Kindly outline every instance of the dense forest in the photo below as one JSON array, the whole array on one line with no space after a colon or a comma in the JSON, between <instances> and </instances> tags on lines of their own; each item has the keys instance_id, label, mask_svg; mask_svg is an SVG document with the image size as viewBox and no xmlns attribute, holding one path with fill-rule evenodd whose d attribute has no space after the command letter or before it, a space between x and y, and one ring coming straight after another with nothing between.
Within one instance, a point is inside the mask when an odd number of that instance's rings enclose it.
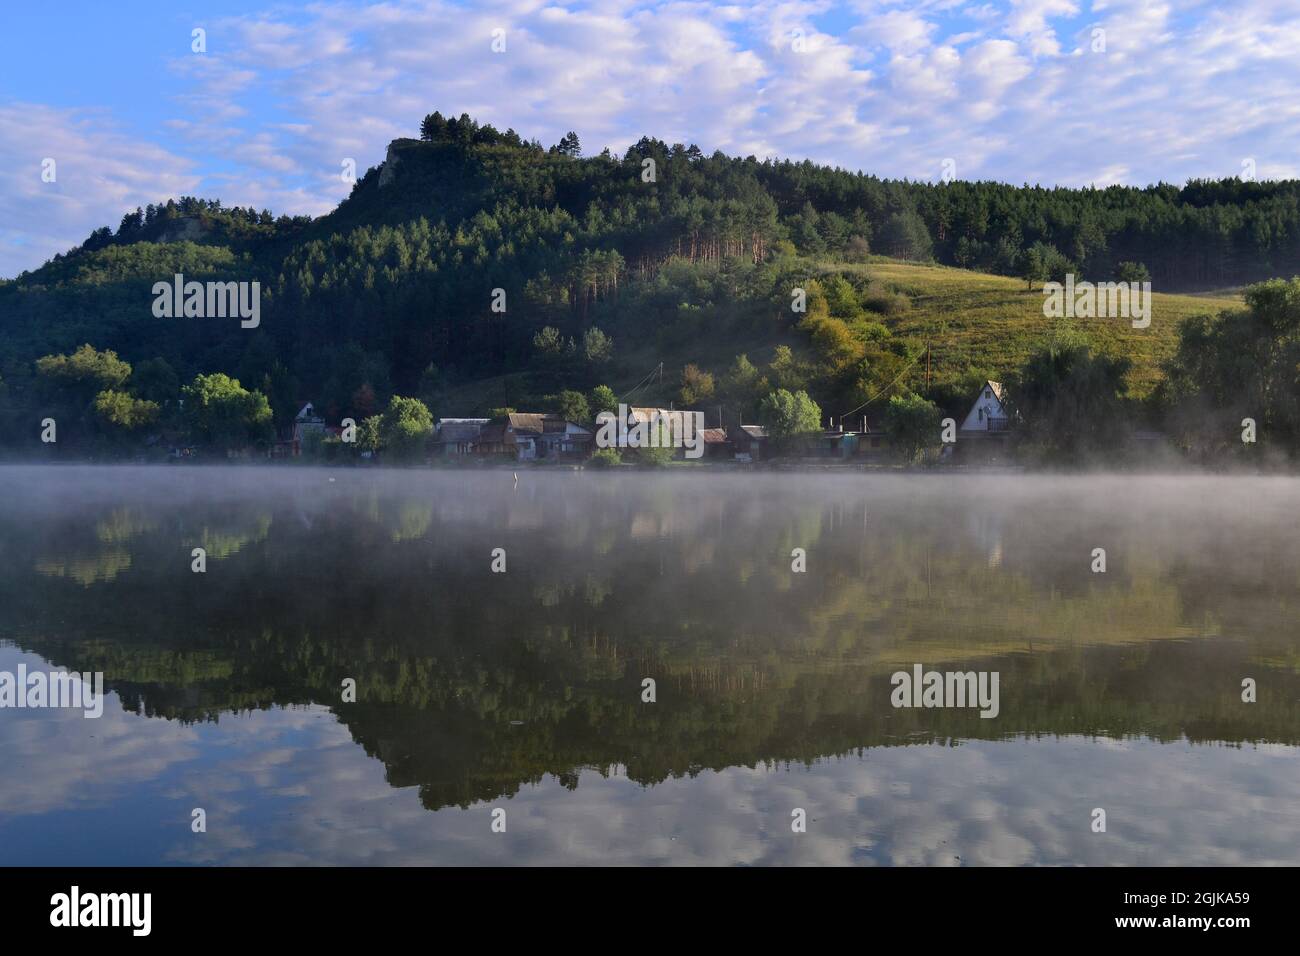
<instances>
[{"instance_id":1,"label":"dense forest","mask_svg":"<svg viewBox=\"0 0 1300 956\"><path fill-rule=\"evenodd\" d=\"M949 363L938 380L904 377L930 343L894 333L894 320L910 306L907 292L872 280L869 265L883 257L1017 277L1029 287L1070 272L1083 279L1149 276L1156 292L1220 289L1300 274L1300 183L1228 180L1099 189L898 181L802 162L738 158L644 137L620 157L606 151L585 158L573 132L548 149L515 133L433 113L421 123L420 138L395 140L335 211L314 221L189 197L126 213L116 231L97 228L81 246L0 286L0 416L8 428L61 412L62 439L107 448L161 427L187 428L206 437L263 441L285 427L307 398L330 418L374 419L397 396L413 396L437 415L486 414L505 407L592 409L598 395L621 397L657 365L656 387L636 397L697 407L724 405L731 420L762 418L778 391L810 395L819 413L855 407L887 390L947 412L991 367ZM1240 321L1230 334L1211 316L1180 347L1158 402L1217 408L1238 370L1214 343L1252 334L1246 393L1262 397L1254 414L1292 441L1300 430L1294 363L1300 294L1283 286L1267 294L1275 315ZM154 283L187 280L259 282L262 319L254 330L228 318L159 319L152 311ZM1109 404L1126 402L1122 356L1100 356L1098 343L1076 334L1055 342L1028 373L1063 381L1079 367L1098 371ZM214 409L207 422L179 415L185 396ZM805 312L790 309L795 288L808 293ZM1219 395L1204 394L1204 376L1216 380ZM36 442L35 424L15 430ZM1021 393L1042 397L1032 382Z\"/></svg>"}]
</instances>

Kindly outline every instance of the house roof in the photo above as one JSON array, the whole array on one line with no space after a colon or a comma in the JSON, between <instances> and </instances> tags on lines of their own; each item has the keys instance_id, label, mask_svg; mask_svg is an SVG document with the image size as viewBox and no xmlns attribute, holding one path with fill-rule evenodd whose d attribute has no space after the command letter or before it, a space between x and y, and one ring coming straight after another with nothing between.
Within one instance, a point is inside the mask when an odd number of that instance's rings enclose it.
<instances>
[{"instance_id":1,"label":"house roof","mask_svg":"<svg viewBox=\"0 0 1300 956\"><path fill-rule=\"evenodd\" d=\"M478 439L489 419L440 419L437 431L439 441L446 443L471 442Z\"/></svg>"},{"instance_id":2,"label":"house roof","mask_svg":"<svg viewBox=\"0 0 1300 956\"><path fill-rule=\"evenodd\" d=\"M541 434L543 430L543 422L546 416L541 413L524 413L512 412L499 419L492 420L490 427L499 426L510 429L518 433L528 433Z\"/></svg>"},{"instance_id":3,"label":"house roof","mask_svg":"<svg viewBox=\"0 0 1300 956\"><path fill-rule=\"evenodd\" d=\"M725 430L722 428L703 428L700 433L706 444L725 443L729 440Z\"/></svg>"},{"instance_id":4,"label":"house roof","mask_svg":"<svg viewBox=\"0 0 1300 956\"><path fill-rule=\"evenodd\" d=\"M1004 388L1003 384L988 379L985 384L992 390L995 397L1001 402L1005 401Z\"/></svg>"},{"instance_id":5,"label":"house roof","mask_svg":"<svg viewBox=\"0 0 1300 956\"><path fill-rule=\"evenodd\" d=\"M671 412L667 409L645 406L630 406L629 413L635 420L647 422L657 414L663 417Z\"/></svg>"},{"instance_id":6,"label":"house roof","mask_svg":"<svg viewBox=\"0 0 1300 956\"><path fill-rule=\"evenodd\" d=\"M570 428L580 429L582 433L591 434L590 430L577 423L569 421L555 413L520 413L516 412L490 422L482 427L479 438L500 441L507 427L516 433L526 436L539 436L545 434L562 434L568 432Z\"/></svg>"},{"instance_id":7,"label":"house roof","mask_svg":"<svg viewBox=\"0 0 1300 956\"><path fill-rule=\"evenodd\" d=\"M768 435L766 427L759 425L742 425L738 428L751 438L760 439L767 439Z\"/></svg>"}]
</instances>

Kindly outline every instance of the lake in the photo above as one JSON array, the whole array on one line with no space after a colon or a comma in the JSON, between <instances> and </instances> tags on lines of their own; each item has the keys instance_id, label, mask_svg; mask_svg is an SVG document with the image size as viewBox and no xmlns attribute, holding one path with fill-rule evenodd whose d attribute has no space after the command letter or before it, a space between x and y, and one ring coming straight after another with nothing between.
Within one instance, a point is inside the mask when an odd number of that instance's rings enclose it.
<instances>
[{"instance_id":1,"label":"lake","mask_svg":"<svg viewBox=\"0 0 1300 956\"><path fill-rule=\"evenodd\" d=\"M0 708L0 865L220 864L1300 865L1300 479L1275 477L576 472L485 470L13 466L0 468L0 672L102 672L106 698L95 720L74 708ZM972 706L895 706L903 679L930 673L997 675L996 715Z\"/></svg>"}]
</instances>

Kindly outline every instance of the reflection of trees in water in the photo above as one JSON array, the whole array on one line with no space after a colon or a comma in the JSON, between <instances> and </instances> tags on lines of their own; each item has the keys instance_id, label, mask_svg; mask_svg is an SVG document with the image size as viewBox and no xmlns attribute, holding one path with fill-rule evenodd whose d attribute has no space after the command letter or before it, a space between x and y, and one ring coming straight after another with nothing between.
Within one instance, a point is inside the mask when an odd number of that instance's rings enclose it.
<instances>
[{"instance_id":1,"label":"reflection of trees in water","mask_svg":"<svg viewBox=\"0 0 1300 956\"><path fill-rule=\"evenodd\" d=\"M35 570L43 576L68 578L85 587L102 582L111 582L131 567L131 554L127 546L132 539L156 529L158 523L140 507L116 507L107 510L97 521L84 523L64 522L51 534L57 534L58 547L45 546L32 553L38 555L33 563Z\"/></svg>"},{"instance_id":2,"label":"reflection of trees in water","mask_svg":"<svg viewBox=\"0 0 1300 956\"><path fill-rule=\"evenodd\" d=\"M230 558L245 548L266 540L273 520L270 514L260 511L255 513L228 515L213 518L203 524L196 542L191 535L187 535L184 543L187 547L200 546L204 548L208 558L218 560Z\"/></svg>"},{"instance_id":3,"label":"reflection of trees in water","mask_svg":"<svg viewBox=\"0 0 1300 956\"><path fill-rule=\"evenodd\" d=\"M1188 527L1188 514L1160 504L955 495L951 483L874 496L848 484L829 502L788 483L751 482L742 494L689 479L656 482L652 494L623 479L548 481L529 474L533 487L518 495L437 482L413 495L372 487L267 497L254 508L227 503L134 522L111 512L45 525L0 512L6 551L66 561L111 526L108 538L129 549L130 573L78 582L23 572L19 563L0 577L0 619L23 645L76 670L100 670L133 710L180 719L212 719L224 711L314 701L328 704L397 785L419 785L430 808L496 797L549 773L572 781L587 766L648 783L709 768L816 759L872 746L1014 734L1147 734L1163 739L1297 742L1297 544L1268 512ZM890 672L917 661L936 669L998 670L1003 676L1000 719L949 710L895 710L888 705ZM241 543L205 575L192 575L178 541L195 529L218 529ZM1104 544L1111 559L1106 576L1088 572L1089 551ZM342 678L357 678L361 702L337 706ZM1241 704L1241 676L1260 680L1260 703ZM808 574L790 573L790 548L808 549ZM488 571L492 547L508 549L509 573ZM640 681L657 681L658 703L642 704ZM1261 582L1253 578L1270 565L1292 569ZM1000 542L1003 560L990 566L990 542Z\"/></svg>"},{"instance_id":4,"label":"reflection of trees in water","mask_svg":"<svg viewBox=\"0 0 1300 956\"><path fill-rule=\"evenodd\" d=\"M106 517L96 523L96 536L98 540L107 544L125 543L142 534L153 531L158 527L157 520L140 507L121 507L111 509Z\"/></svg>"},{"instance_id":5,"label":"reflection of trees in water","mask_svg":"<svg viewBox=\"0 0 1300 956\"><path fill-rule=\"evenodd\" d=\"M117 548L102 549L95 554L82 556L70 555L61 560L38 560L35 565L37 572L46 576L70 578L86 588L97 582L111 582L122 572L131 567L131 558L128 551Z\"/></svg>"}]
</instances>

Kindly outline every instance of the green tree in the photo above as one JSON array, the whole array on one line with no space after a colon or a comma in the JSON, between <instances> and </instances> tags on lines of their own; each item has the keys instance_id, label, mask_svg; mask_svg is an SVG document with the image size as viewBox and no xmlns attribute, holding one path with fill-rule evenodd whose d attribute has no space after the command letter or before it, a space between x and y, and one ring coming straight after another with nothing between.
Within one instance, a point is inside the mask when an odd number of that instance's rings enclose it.
<instances>
[{"instance_id":1,"label":"green tree","mask_svg":"<svg viewBox=\"0 0 1300 956\"><path fill-rule=\"evenodd\" d=\"M605 468L614 467L620 465L622 461L622 456L619 450L611 447L598 449L591 457L588 463L592 466L598 468Z\"/></svg>"},{"instance_id":2,"label":"green tree","mask_svg":"<svg viewBox=\"0 0 1300 956\"><path fill-rule=\"evenodd\" d=\"M685 366L681 374L681 384L679 396L682 404L688 407L693 407L711 398L714 393L715 386L713 374L702 370L692 363Z\"/></svg>"},{"instance_id":3,"label":"green tree","mask_svg":"<svg viewBox=\"0 0 1300 956\"><path fill-rule=\"evenodd\" d=\"M557 412L567 420L578 423L588 423L591 419L591 411L586 398L582 393L574 390L564 390L559 393L557 400Z\"/></svg>"},{"instance_id":4,"label":"green tree","mask_svg":"<svg viewBox=\"0 0 1300 956\"><path fill-rule=\"evenodd\" d=\"M394 395L381 419L380 428L381 441L385 450L396 458L409 460L421 455L433 430L434 422L429 409L418 399L401 397Z\"/></svg>"},{"instance_id":5,"label":"green tree","mask_svg":"<svg viewBox=\"0 0 1300 956\"><path fill-rule=\"evenodd\" d=\"M581 148L578 135L572 131L568 131L561 139L554 150L561 155L573 158L578 158L581 154Z\"/></svg>"},{"instance_id":6,"label":"green tree","mask_svg":"<svg viewBox=\"0 0 1300 956\"><path fill-rule=\"evenodd\" d=\"M272 411L266 396L259 391L248 391L236 380L222 373L196 376L192 384L183 389L185 417L194 438L219 448L234 448L273 437Z\"/></svg>"},{"instance_id":7,"label":"green tree","mask_svg":"<svg viewBox=\"0 0 1300 956\"><path fill-rule=\"evenodd\" d=\"M806 373L796 360L790 347L785 345L778 345L775 350L773 358L768 367L768 376L773 384L784 390L795 391L803 388L807 377Z\"/></svg>"},{"instance_id":8,"label":"green tree","mask_svg":"<svg viewBox=\"0 0 1300 956\"><path fill-rule=\"evenodd\" d=\"M175 401L180 395L180 379L170 364L161 358L154 358L140 363L135 366L130 378L131 390L141 398L154 402L160 405Z\"/></svg>"},{"instance_id":9,"label":"green tree","mask_svg":"<svg viewBox=\"0 0 1300 956\"><path fill-rule=\"evenodd\" d=\"M533 345L536 351L547 357L552 357L560 355L563 349L563 341L558 329L547 325L533 336Z\"/></svg>"},{"instance_id":10,"label":"green tree","mask_svg":"<svg viewBox=\"0 0 1300 956\"><path fill-rule=\"evenodd\" d=\"M607 362L613 357L613 340L599 329L593 326L584 332L583 341L583 349L586 359L593 364L599 364Z\"/></svg>"},{"instance_id":11,"label":"green tree","mask_svg":"<svg viewBox=\"0 0 1300 956\"><path fill-rule=\"evenodd\" d=\"M617 413L618 401L617 396L611 388L605 385L598 385L590 393L589 406L593 415L598 415L602 412Z\"/></svg>"},{"instance_id":12,"label":"green tree","mask_svg":"<svg viewBox=\"0 0 1300 956\"><path fill-rule=\"evenodd\" d=\"M357 445L360 450L375 453L381 450L382 444L382 428L383 416L375 415L365 419L358 424L357 439Z\"/></svg>"},{"instance_id":13,"label":"green tree","mask_svg":"<svg viewBox=\"0 0 1300 956\"><path fill-rule=\"evenodd\" d=\"M1151 277L1148 269L1143 263L1129 261L1119 262L1116 271L1116 277L1120 282L1137 283L1149 282Z\"/></svg>"},{"instance_id":14,"label":"green tree","mask_svg":"<svg viewBox=\"0 0 1300 956\"><path fill-rule=\"evenodd\" d=\"M159 405L152 401L137 399L124 392L113 390L104 390L97 395L94 404L95 413L103 424L128 431L132 431L154 423L158 419Z\"/></svg>"},{"instance_id":15,"label":"green tree","mask_svg":"<svg viewBox=\"0 0 1300 956\"><path fill-rule=\"evenodd\" d=\"M736 356L735 360L722 379L722 392L743 421L746 415L754 412L760 400L770 389L768 380L750 361L745 353Z\"/></svg>"},{"instance_id":16,"label":"green tree","mask_svg":"<svg viewBox=\"0 0 1300 956\"><path fill-rule=\"evenodd\" d=\"M1047 459L1077 464L1118 444L1129 416L1125 412L1126 376L1131 364L1127 358L1094 354L1088 345L1075 343L1051 344L1033 355L1007 383L1011 408L1017 418L1016 441L1022 447Z\"/></svg>"},{"instance_id":17,"label":"green tree","mask_svg":"<svg viewBox=\"0 0 1300 956\"><path fill-rule=\"evenodd\" d=\"M1032 289L1036 283L1040 285L1048 281L1063 282L1067 274L1075 272L1075 266L1052 245L1040 241L1032 244L1026 251L1021 260L1021 277L1026 280L1028 288Z\"/></svg>"},{"instance_id":18,"label":"green tree","mask_svg":"<svg viewBox=\"0 0 1300 956\"><path fill-rule=\"evenodd\" d=\"M894 395L890 400L885 413L885 433L889 440L892 452L903 462L912 463L921 458L925 451L940 444L940 430L941 412L934 403L914 394L906 397Z\"/></svg>"},{"instance_id":19,"label":"green tree","mask_svg":"<svg viewBox=\"0 0 1300 956\"><path fill-rule=\"evenodd\" d=\"M779 389L769 394L760 404L759 413L760 421L767 426L769 434L776 441L786 443L801 436L820 431L822 417L820 408L804 390L793 392L786 389Z\"/></svg>"},{"instance_id":20,"label":"green tree","mask_svg":"<svg viewBox=\"0 0 1300 956\"><path fill-rule=\"evenodd\" d=\"M84 404L100 391L120 389L131 375L131 366L120 359L113 350L98 351L86 343L70 355L47 355L37 360L36 367L38 375L47 382L73 395Z\"/></svg>"},{"instance_id":21,"label":"green tree","mask_svg":"<svg viewBox=\"0 0 1300 956\"><path fill-rule=\"evenodd\" d=\"M909 209L897 212L887 218L882 226L878 242L885 254L895 258L917 261L929 260L932 254L932 240L925 222L917 212Z\"/></svg>"},{"instance_id":22,"label":"green tree","mask_svg":"<svg viewBox=\"0 0 1300 956\"><path fill-rule=\"evenodd\" d=\"M435 364L431 363L424 369L421 375L418 387L418 396L429 405L441 395L445 385L444 376Z\"/></svg>"},{"instance_id":23,"label":"green tree","mask_svg":"<svg viewBox=\"0 0 1300 956\"><path fill-rule=\"evenodd\" d=\"M1273 280L1248 287L1244 294L1246 309L1223 311L1218 317L1192 317L1179 326L1176 354L1165 364L1166 381L1159 394L1174 430L1182 436L1185 446L1219 456L1231 449L1235 455L1250 451L1239 439L1243 418L1255 419L1259 436L1257 446L1294 455L1300 447L1300 277L1288 280Z\"/></svg>"}]
</instances>

